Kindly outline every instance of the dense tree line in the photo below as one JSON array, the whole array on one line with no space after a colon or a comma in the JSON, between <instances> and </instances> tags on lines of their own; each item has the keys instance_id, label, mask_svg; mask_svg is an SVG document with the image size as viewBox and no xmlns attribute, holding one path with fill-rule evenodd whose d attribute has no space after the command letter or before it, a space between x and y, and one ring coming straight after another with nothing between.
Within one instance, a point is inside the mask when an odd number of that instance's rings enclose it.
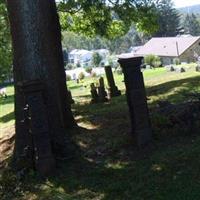
<instances>
[{"instance_id":1,"label":"dense tree line","mask_svg":"<svg viewBox=\"0 0 200 200\"><path fill-rule=\"evenodd\" d=\"M3 80L7 80L11 78L12 70L12 57L11 42L9 24L8 19L6 6L4 1L0 1L0 81Z\"/></svg>"},{"instance_id":2,"label":"dense tree line","mask_svg":"<svg viewBox=\"0 0 200 200\"><path fill-rule=\"evenodd\" d=\"M73 49L87 49L85 50L100 49L104 48L109 49L111 53L115 53L117 54L125 52L127 52L131 46L136 46L141 45L144 38L141 34L142 33L138 33L134 27L133 25L128 32L123 36L119 37L117 37L111 40L104 38L98 36L91 38L82 34L82 35L77 34L72 32L68 32L66 31L62 33L62 41L63 47L70 51Z\"/></svg>"},{"instance_id":3,"label":"dense tree line","mask_svg":"<svg viewBox=\"0 0 200 200\"><path fill-rule=\"evenodd\" d=\"M186 14L186 16L184 16L183 21L183 29L185 34L189 34L193 36L199 36L200 34L200 19L199 15L193 13L191 14Z\"/></svg>"}]
</instances>

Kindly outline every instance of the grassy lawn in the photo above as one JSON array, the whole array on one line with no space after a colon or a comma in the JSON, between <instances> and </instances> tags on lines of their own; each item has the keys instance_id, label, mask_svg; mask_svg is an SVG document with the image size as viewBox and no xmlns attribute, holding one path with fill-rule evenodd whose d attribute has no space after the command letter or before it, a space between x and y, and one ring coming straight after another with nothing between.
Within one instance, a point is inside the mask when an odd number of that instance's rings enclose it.
<instances>
[{"instance_id":1,"label":"grassy lawn","mask_svg":"<svg viewBox=\"0 0 200 200\"><path fill-rule=\"evenodd\" d=\"M109 103L99 104L89 104L90 98L90 92L89 83L97 81L97 78L89 78L78 84L73 81L68 81L68 86L76 102L72 107L75 118L80 128L71 132L73 140L77 146L78 150L71 159L59 164L58 169L54 176L46 180L39 179L35 173L31 172L21 180L19 174L15 175L9 171L2 172L0 179L0 199L15 199L65 200L155 200L200 200L200 140L199 129L189 130L183 130L183 127L179 125L170 127L166 126L165 116L156 116L156 106L160 100L167 100L174 104L178 104L189 99L189 92L200 92L200 73L190 70L184 73L168 72L163 68L152 70L144 70L144 77L149 103L152 124L154 141L150 147L140 150L134 147L132 138L129 134L130 129L128 109L126 104L125 91L123 80L123 76L115 74L115 78L116 84L122 92L122 96L114 98ZM6 99L0 99L0 133L2 137L6 132L7 128L12 127L14 123L13 106L13 87L9 86L8 91L9 97ZM199 120L196 127L200 127Z\"/></svg>"}]
</instances>

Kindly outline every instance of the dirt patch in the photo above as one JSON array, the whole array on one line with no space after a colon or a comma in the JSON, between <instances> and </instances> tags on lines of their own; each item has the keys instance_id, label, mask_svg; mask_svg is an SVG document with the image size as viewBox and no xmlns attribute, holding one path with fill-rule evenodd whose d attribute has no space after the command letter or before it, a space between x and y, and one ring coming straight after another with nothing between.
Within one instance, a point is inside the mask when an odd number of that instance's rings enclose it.
<instances>
[{"instance_id":1,"label":"dirt patch","mask_svg":"<svg viewBox=\"0 0 200 200\"><path fill-rule=\"evenodd\" d=\"M14 137L15 135L14 126L10 126L12 127L8 127L4 128L0 136L0 156L1 154L0 159L0 169L5 166L6 162L6 161L10 156L13 150L14 144Z\"/></svg>"}]
</instances>

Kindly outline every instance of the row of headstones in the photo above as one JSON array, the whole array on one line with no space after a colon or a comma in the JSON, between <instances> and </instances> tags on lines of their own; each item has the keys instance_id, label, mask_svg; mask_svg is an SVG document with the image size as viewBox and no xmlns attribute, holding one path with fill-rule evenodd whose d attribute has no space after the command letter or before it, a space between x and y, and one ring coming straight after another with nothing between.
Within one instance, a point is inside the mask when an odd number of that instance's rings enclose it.
<instances>
[{"instance_id":1,"label":"row of headstones","mask_svg":"<svg viewBox=\"0 0 200 200\"><path fill-rule=\"evenodd\" d=\"M186 72L186 69L183 67L175 67L171 65L169 66L166 67L166 68L168 72L175 72L173 71L180 73ZM198 64L195 69L197 72L200 72L200 65Z\"/></svg>"},{"instance_id":2,"label":"row of headstones","mask_svg":"<svg viewBox=\"0 0 200 200\"><path fill-rule=\"evenodd\" d=\"M146 145L151 142L152 138L151 122L150 121L146 95L143 77L140 67L142 59L142 57L133 57L129 58L122 58L118 60L123 70L126 89L126 94L129 110L131 122L131 132L136 143L139 147ZM107 101L107 94L105 90L104 81L102 77L99 80L99 86L96 88L94 84L95 83L91 84L91 91L93 102L103 102ZM115 84L113 76L111 67L106 66L105 70L109 88L109 93L111 97L115 96L119 96L121 94ZM68 92L68 96L71 97L70 92Z\"/></svg>"},{"instance_id":3,"label":"row of headstones","mask_svg":"<svg viewBox=\"0 0 200 200\"><path fill-rule=\"evenodd\" d=\"M169 72L178 72L179 73L186 72L185 68L183 67L175 67L172 65L168 66L167 65L166 70Z\"/></svg>"},{"instance_id":4,"label":"row of headstones","mask_svg":"<svg viewBox=\"0 0 200 200\"><path fill-rule=\"evenodd\" d=\"M108 93L106 92L105 87L103 76L99 78L99 82L98 86L94 86L96 85L93 83L90 84L90 89L92 100L91 98L91 103L101 103L106 102L113 97L119 96L121 95L121 91L119 90L115 84L114 77L113 78L112 68L109 66L107 66L103 69L105 69L105 72L108 84ZM67 89L67 94L69 103L72 104L74 103L71 92L68 90Z\"/></svg>"},{"instance_id":5,"label":"row of headstones","mask_svg":"<svg viewBox=\"0 0 200 200\"><path fill-rule=\"evenodd\" d=\"M91 89L91 96L92 98L91 103L96 103L105 102L112 98L113 97L119 96L121 95L121 91L119 90L115 84L114 77L113 78L112 68L110 66L106 66L105 69L106 76L108 84L108 94L105 89L104 81L103 77L100 77L99 80L99 85L96 87L94 83L91 83L90 87Z\"/></svg>"}]
</instances>

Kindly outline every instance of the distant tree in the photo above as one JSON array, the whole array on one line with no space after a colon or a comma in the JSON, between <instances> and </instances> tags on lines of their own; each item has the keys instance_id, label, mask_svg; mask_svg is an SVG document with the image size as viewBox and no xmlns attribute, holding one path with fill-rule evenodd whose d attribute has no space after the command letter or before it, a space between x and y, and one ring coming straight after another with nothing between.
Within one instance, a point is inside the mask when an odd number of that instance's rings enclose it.
<instances>
[{"instance_id":1,"label":"distant tree","mask_svg":"<svg viewBox=\"0 0 200 200\"><path fill-rule=\"evenodd\" d=\"M85 70L87 73L91 74L92 72L92 67L86 67Z\"/></svg>"},{"instance_id":2,"label":"distant tree","mask_svg":"<svg viewBox=\"0 0 200 200\"><path fill-rule=\"evenodd\" d=\"M97 52L94 52L92 56L92 64L96 67L98 67L100 64L102 60L102 56Z\"/></svg>"},{"instance_id":3,"label":"distant tree","mask_svg":"<svg viewBox=\"0 0 200 200\"><path fill-rule=\"evenodd\" d=\"M125 52L127 52L130 47L135 46L141 45L142 41L142 40L139 34L134 26L132 26L128 32L123 36L115 38L116 39L111 40L108 42L108 46L112 53L113 52L119 54Z\"/></svg>"},{"instance_id":4,"label":"distant tree","mask_svg":"<svg viewBox=\"0 0 200 200\"><path fill-rule=\"evenodd\" d=\"M96 36L92 38L88 37L83 34L79 34L68 31L63 31L62 36L62 43L63 47L64 47L70 51L74 49L84 49L88 50L95 49L107 48L107 45L106 40L100 37Z\"/></svg>"},{"instance_id":5,"label":"distant tree","mask_svg":"<svg viewBox=\"0 0 200 200\"><path fill-rule=\"evenodd\" d=\"M179 33L180 25L180 17L178 12L174 7L172 0L160 0L158 4L157 5L157 13L158 17L157 21L158 25L158 31L152 36L162 37L171 36L175 36Z\"/></svg>"},{"instance_id":6,"label":"distant tree","mask_svg":"<svg viewBox=\"0 0 200 200\"><path fill-rule=\"evenodd\" d=\"M192 13L193 14L187 14L185 18L183 23L184 33L186 34L190 34L194 36L196 36L200 35L200 22L198 20L196 15Z\"/></svg>"},{"instance_id":7,"label":"distant tree","mask_svg":"<svg viewBox=\"0 0 200 200\"><path fill-rule=\"evenodd\" d=\"M8 19L6 6L4 1L0 1L0 81L3 81L10 78L11 74L12 59L11 40L9 25Z\"/></svg>"},{"instance_id":8,"label":"distant tree","mask_svg":"<svg viewBox=\"0 0 200 200\"><path fill-rule=\"evenodd\" d=\"M79 81L80 80L83 80L85 78L85 74L82 72L80 72L78 76Z\"/></svg>"},{"instance_id":9,"label":"distant tree","mask_svg":"<svg viewBox=\"0 0 200 200\"><path fill-rule=\"evenodd\" d=\"M161 62L160 58L158 56L151 54L147 55L144 57L144 63L151 66L152 67L157 67L161 66L162 63Z\"/></svg>"}]
</instances>

